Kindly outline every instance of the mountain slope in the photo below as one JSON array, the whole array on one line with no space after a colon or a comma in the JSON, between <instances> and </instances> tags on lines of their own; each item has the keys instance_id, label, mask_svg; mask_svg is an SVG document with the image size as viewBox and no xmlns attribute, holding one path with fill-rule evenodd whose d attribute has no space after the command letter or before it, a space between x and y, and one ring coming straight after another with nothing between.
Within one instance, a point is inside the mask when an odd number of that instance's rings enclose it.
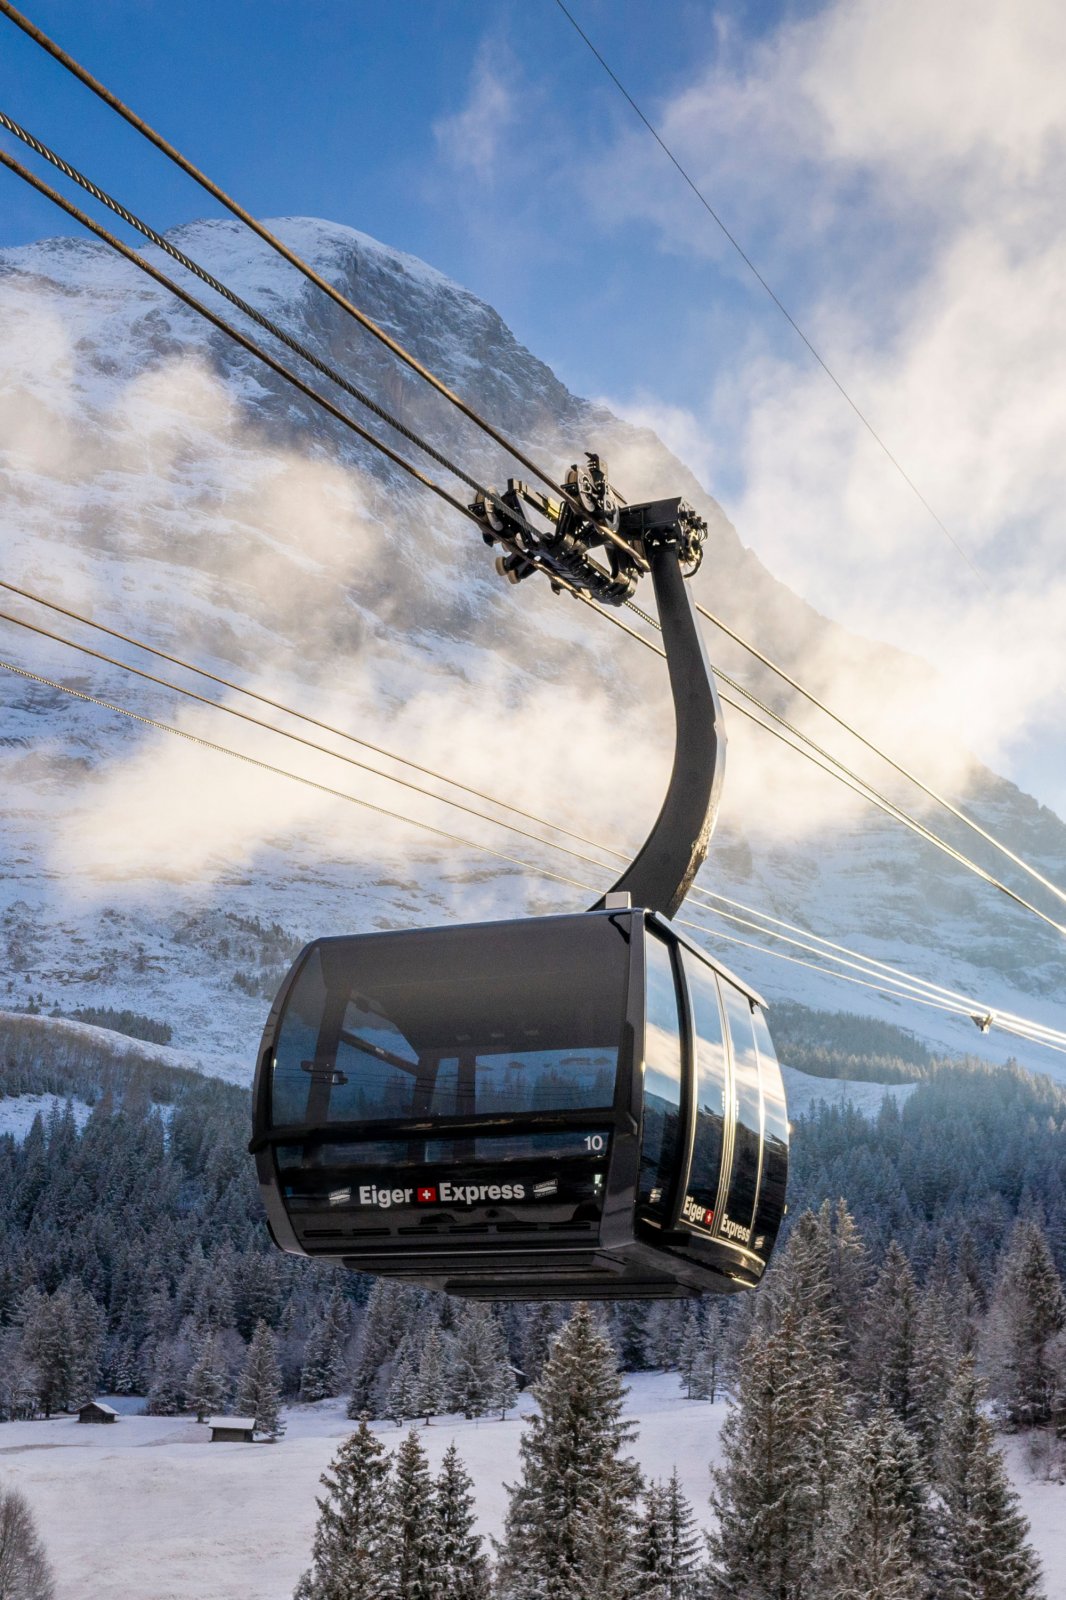
<instances>
[{"instance_id":1,"label":"mountain slope","mask_svg":"<svg viewBox=\"0 0 1066 1600\"><path fill-rule=\"evenodd\" d=\"M7 576L379 744L627 851L640 841L656 810L670 759L668 696L659 660L535 580L516 591L500 583L476 531L100 245L59 238L0 255L0 514ZM3 847L0 923L8 959L0 1006L126 1006L173 1025L175 1046L233 1074L250 1065L268 994L294 949L312 933L581 907L590 893L312 790L7 673L2 675ZM554 472L597 447L630 500L680 490L709 518L711 534L698 594L906 760L961 795L979 818L1053 876L1066 872L1066 826L968 752L927 665L839 629L769 575L708 493L655 437L570 394L482 302L425 265L337 224L291 218L271 225L411 350ZM704 884L1000 1005L1062 1025L1063 970L1059 937L731 714L726 799ZM380 346L236 224L210 221L175 230L174 240L479 476L499 484L515 468ZM3 660L555 872L599 890L615 871L565 857L234 720L3 624ZM1007 1055L1003 1040L721 942L715 949L769 994L890 1016L940 1044ZM805 723L805 713L713 634L712 658ZM938 818L933 825L999 873L996 861ZM861 751L824 737L861 771L876 771ZM84 642L134 661L137 653L77 630ZM303 729L356 759L397 766ZM1061 1059L1034 1051L1024 1058L1048 1071ZM216 693L174 668L159 675Z\"/></svg>"}]
</instances>

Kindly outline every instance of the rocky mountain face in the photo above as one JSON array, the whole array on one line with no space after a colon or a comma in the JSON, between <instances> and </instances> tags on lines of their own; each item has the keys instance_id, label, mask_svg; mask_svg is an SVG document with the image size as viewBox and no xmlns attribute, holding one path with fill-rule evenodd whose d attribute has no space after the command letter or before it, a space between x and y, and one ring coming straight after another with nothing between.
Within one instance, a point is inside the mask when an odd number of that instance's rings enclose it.
<instances>
[{"instance_id":1,"label":"rocky mountain face","mask_svg":"<svg viewBox=\"0 0 1066 1600\"><path fill-rule=\"evenodd\" d=\"M665 673L658 657L536 579L516 590L500 582L475 528L102 246L58 238L0 254L0 508L5 578L597 843L550 833L569 856L277 734L266 722L436 793L442 787L418 772L8 595L0 608L166 679L154 684L3 621L0 659L46 681L0 671L2 1007L133 1009L172 1027L174 1047L212 1070L248 1077L270 992L292 953L309 935L581 907L610 882L655 815L669 765L672 733ZM271 225L376 320L554 473L597 448L629 500L683 492L709 520L711 531L698 596L904 760L940 784L1050 876L1066 877L1066 825L976 759L981 730L959 732L926 664L846 633L772 578L708 492L656 437L571 394L485 304L432 269L349 229L308 218ZM1000 1006L1060 1025L1064 975L1061 938L730 711L726 798L703 885ZM208 221L175 230L175 241L480 479L498 484L520 468L237 223ZM710 929L758 938L689 902L716 952L769 995L889 1017L941 1045L1019 1057L1048 1072L1061 1060L719 939ZM710 655L956 844L1029 895L1023 878L781 689L713 628ZM252 723L178 696L176 683L260 719ZM418 466L466 498L465 488L411 449ZM446 792L480 812L493 809L454 788ZM404 813L403 824L351 799Z\"/></svg>"}]
</instances>

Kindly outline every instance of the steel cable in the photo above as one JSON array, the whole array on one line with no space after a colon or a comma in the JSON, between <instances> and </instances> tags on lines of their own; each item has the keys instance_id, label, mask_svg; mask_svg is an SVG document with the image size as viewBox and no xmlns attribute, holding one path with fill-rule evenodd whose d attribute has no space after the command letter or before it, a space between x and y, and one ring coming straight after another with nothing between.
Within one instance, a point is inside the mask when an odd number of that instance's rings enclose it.
<instances>
[{"instance_id":1,"label":"steel cable","mask_svg":"<svg viewBox=\"0 0 1066 1600\"><path fill-rule=\"evenodd\" d=\"M471 520L481 529L481 523L463 503L380 440L370 433L318 392L312 389L258 346L159 271L107 230L1 150L0 161L132 263L138 267L259 360L367 442L382 452L386 457ZM473 488L478 489L479 485L429 444L373 403L358 390L296 342L185 255L169 246L165 240L53 152L0 111L0 122L53 164L155 243L165 250L202 281L254 319L328 377L337 382L362 403L367 403L391 425L396 424L405 435ZM856 783L863 786L855 792L864 794L889 815L900 821L988 883L1059 932L1066 933L1066 926L1055 921L965 855L876 791L870 784L782 717L745 687L719 669L718 676L737 692L743 695L762 711L827 760L851 781L848 786L854 788ZM547 566L534 555L530 558L532 564L547 575L552 583L591 604L619 626L626 627L620 621ZM651 626L659 628L654 618L631 601L626 604L635 614ZM635 631L625 628L627 632L652 648L651 644ZM1003 852L1022 865L1021 859L1003 845ZM796 688L801 688L783 670L774 668ZM726 697L727 702L747 715L751 715L745 708ZM807 691L800 690L821 709L828 710ZM700 611L718 626L719 620L699 606ZM772 666L768 659L745 643L759 659ZM1047 881L1033 869L1026 868L1043 883ZM500 541L514 549L513 543L504 536ZM972 824L985 837L996 843L985 831ZM753 718L758 726L767 726L757 718ZM964 822L969 820L950 807ZM505 512L510 516L509 508L504 507ZM839 722L834 713L829 713Z\"/></svg>"},{"instance_id":2,"label":"steel cable","mask_svg":"<svg viewBox=\"0 0 1066 1600\"><path fill-rule=\"evenodd\" d=\"M8 613L0 612L0 619L21 627L53 642L60 644L215 710L219 710L327 756L332 756L382 779L412 790L424 796L511 831L533 842L560 850L578 861L599 871L608 869L608 864L580 852L575 851L484 813L361 761L355 760L316 742L247 714L154 674L145 672L135 666ZM948 990L818 936L699 886L693 886L692 893L700 897L701 901L718 901L763 920L755 923L709 904L703 909L758 932L763 932L843 965L866 971L878 968L888 974L891 982L905 989L909 986L935 990L958 1001L966 1014L971 1015L974 1002L967 997ZM221 679L176 657L167 655L102 625L90 623L94 627L161 656L175 664L257 699L264 698ZM511 810L544 827L566 833L570 832L556 823L510 806L505 802L482 791L468 790L489 803L505 810ZM579 835L569 836L621 861L627 861L630 855L598 840L591 840ZM440 782L463 788L436 770L423 767L388 752L377 752L387 754L389 758L411 766ZM302 716L281 702L267 699L267 703L289 715ZM797 940L776 932L765 923L771 923L801 937ZM79 615L60 607L53 607L80 621L86 620ZM811 939L840 954L829 954L827 950L818 950ZM2 585L31 599L29 592L18 590L14 585ZM317 724L337 732L326 724Z\"/></svg>"},{"instance_id":3,"label":"steel cable","mask_svg":"<svg viewBox=\"0 0 1066 1600\"><path fill-rule=\"evenodd\" d=\"M796 334L819 367L838 391L864 428L909 488L935 524L988 592L992 592L988 579L982 570L951 532L926 497L827 363L690 175L562 0L556 0L557 5L680 175L689 188Z\"/></svg>"},{"instance_id":4,"label":"steel cable","mask_svg":"<svg viewBox=\"0 0 1066 1600\"><path fill-rule=\"evenodd\" d=\"M25 679L126 718L160 732L171 734L195 746L234 758L249 766L298 783L313 790L420 829L444 840L490 855L535 876L540 876L594 894L598 892L593 885L529 862L417 818L413 818L218 743L58 681L2 659L0 666ZM829 977L851 982L888 996L911 1001L957 1016L967 1013L949 1001L909 993L905 990L848 976L718 930L684 919L678 919L680 925L691 927L706 937L724 939L762 953L816 970ZM988 1013L989 1024L1048 1049L1062 1049L1052 1039L1023 1032L993 1010ZM549 841L539 841L555 849L562 848ZM1040 1026L1020 1019L1027 1028ZM1066 1044L1066 1035L1052 1035Z\"/></svg>"},{"instance_id":5,"label":"steel cable","mask_svg":"<svg viewBox=\"0 0 1066 1600\"><path fill-rule=\"evenodd\" d=\"M0 12L21 30L270 247L421 378L577 512L585 515L579 502L524 453L342 293L269 230L70 55L7 0L0 0ZM641 570L648 571L647 563L612 530L597 523L601 534L632 557Z\"/></svg>"},{"instance_id":6,"label":"steel cable","mask_svg":"<svg viewBox=\"0 0 1066 1600\"><path fill-rule=\"evenodd\" d=\"M695 607L699 613L803 697L925 794L1061 900L1066 901L1066 892L1050 880L948 799L882 749L797 680L785 669L734 630L719 617L698 602Z\"/></svg>"}]
</instances>

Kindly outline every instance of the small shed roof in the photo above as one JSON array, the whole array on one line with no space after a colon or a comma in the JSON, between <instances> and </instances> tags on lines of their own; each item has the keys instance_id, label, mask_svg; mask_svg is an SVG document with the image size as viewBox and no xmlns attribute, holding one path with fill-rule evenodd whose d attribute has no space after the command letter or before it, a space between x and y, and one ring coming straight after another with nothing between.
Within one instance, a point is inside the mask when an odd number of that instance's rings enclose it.
<instances>
[{"instance_id":1,"label":"small shed roof","mask_svg":"<svg viewBox=\"0 0 1066 1600\"><path fill-rule=\"evenodd\" d=\"M79 1408L79 1412L92 1409L104 1413L113 1417L118 1417L119 1414L117 1410L104 1402L97 1400L93 1400L86 1403Z\"/></svg>"},{"instance_id":2,"label":"small shed roof","mask_svg":"<svg viewBox=\"0 0 1066 1600\"><path fill-rule=\"evenodd\" d=\"M256 1421L255 1417L229 1416L212 1416L207 1419L207 1424L213 1428L240 1429L255 1430Z\"/></svg>"}]
</instances>

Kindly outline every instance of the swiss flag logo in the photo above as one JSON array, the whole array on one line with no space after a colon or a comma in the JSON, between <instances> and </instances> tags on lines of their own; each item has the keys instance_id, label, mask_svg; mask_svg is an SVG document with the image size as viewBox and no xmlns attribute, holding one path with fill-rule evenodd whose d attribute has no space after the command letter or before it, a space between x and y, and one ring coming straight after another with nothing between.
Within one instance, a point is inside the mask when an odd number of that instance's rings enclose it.
<instances>
[{"instance_id":1,"label":"swiss flag logo","mask_svg":"<svg viewBox=\"0 0 1066 1600\"><path fill-rule=\"evenodd\" d=\"M438 1198L437 1188L433 1186L427 1186L425 1187L419 1187L417 1191L417 1199L419 1203L435 1203Z\"/></svg>"}]
</instances>

